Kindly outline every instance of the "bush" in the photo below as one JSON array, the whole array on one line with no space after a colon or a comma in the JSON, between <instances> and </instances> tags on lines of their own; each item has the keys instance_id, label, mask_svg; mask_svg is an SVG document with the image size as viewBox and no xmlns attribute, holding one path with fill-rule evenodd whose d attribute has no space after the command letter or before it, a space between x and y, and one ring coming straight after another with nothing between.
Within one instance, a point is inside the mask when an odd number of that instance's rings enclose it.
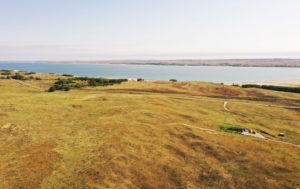
<instances>
[{"instance_id":1,"label":"bush","mask_svg":"<svg viewBox=\"0 0 300 189\"><path fill-rule=\"evenodd\" d=\"M65 91L69 91L70 90L70 86L66 86L62 89Z\"/></svg>"},{"instance_id":2,"label":"bush","mask_svg":"<svg viewBox=\"0 0 300 189\"><path fill-rule=\"evenodd\" d=\"M53 86L49 88L48 91L49 92L54 92L56 90L55 86Z\"/></svg>"},{"instance_id":3,"label":"bush","mask_svg":"<svg viewBox=\"0 0 300 189\"><path fill-rule=\"evenodd\" d=\"M73 75L69 74L62 74L62 76L69 77L73 77Z\"/></svg>"},{"instance_id":4,"label":"bush","mask_svg":"<svg viewBox=\"0 0 300 189\"><path fill-rule=\"evenodd\" d=\"M25 72L24 71L25 75L29 75L36 74L36 72Z\"/></svg>"},{"instance_id":5,"label":"bush","mask_svg":"<svg viewBox=\"0 0 300 189\"><path fill-rule=\"evenodd\" d=\"M244 88L261 88L261 86L256 84L245 84L240 87Z\"/></svg>"},{"instance_id":6,"label":"bush","mask_svg":"<svg viewBox=\"0 0 300 189\"><path fill-rule=\"evenodd\" d=\"M18 73L17 73L13 76L11 76L12 79L19 80L25 80L26 78L22 75Z\"/></svg>"},{"instance_id":7,"label":"bush","mask_svg":"<svg viewBox=\"0 0 300 189\"><path fill-rule=\"evenodd\" d=\"M72 88L79 88L81 87L79 83L77 83L70 79L66 80L62 80L60 79L56 82L55 82L53 86L48 89L48 92L53 92L57 90L69 91Z\"/></svg>"},{"instance_id":8,"label":"bush","mask_svg":"<svg viewBox=\"0 0 300 189\"><path fill-rule=\"evenodd\" d=\"M173 82L177 82L177 80L175 79L170 79L169 81Z\"/></svg>"},{"instance_id":9,"label":"bush","mask_svg":"<svg viewBox=\"0 0 300 189\"><path fill-rule=\"evenodd\" d=\"M129 80L127 79L115 79L99 78L95 78L81 77L77 77L73 79L76 79L74 80L86 81L88 84L88 86L104 86L116 84L119 84L123 82L127 82Z\"/></svg>"},{"instance_id":10,"label":"bush","mask_svg":"<svg viewBox=\"0 0 300 189\"><path fill-rule=\"evenodd\" d=\"M9 70L2 70L1 76L2 75L6 75L7 76L11 75L11 71Z\"/></svg>"},{"instance_id":11,"label":"bush","mask_svg":"<svg viewBox=\"0 0 300 189\"><path fill-rule=\"evenodd\" d=\"M56 82L55 82L53 86L49 88L48 92L53 92L56 90L61 90L68 91L73 88L80 88L86 85L89 86L104 86L116 84L120 84L120 83L128 81L127 79L115 79L97 78L79 77L75 77L77 78L64 79L60 79ZM82 84L85 83L87 84Z\"/></svg>"},{"instance_id":12,"label":"bush","mask_svg":"<svg viewBox=\"0 0 300 189\"><path fill-rule=\"evenodd\" d=\"M137 81L140 82L144 81L144 79L140 78L138 78Z\"/></svg>"}]
</instances>

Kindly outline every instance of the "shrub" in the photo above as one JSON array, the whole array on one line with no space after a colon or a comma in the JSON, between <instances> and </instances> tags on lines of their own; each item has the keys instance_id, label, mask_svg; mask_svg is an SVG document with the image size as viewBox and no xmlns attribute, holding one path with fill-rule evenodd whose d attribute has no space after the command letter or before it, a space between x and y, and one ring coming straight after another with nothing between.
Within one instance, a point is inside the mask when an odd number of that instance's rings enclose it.
<instances>
[{"instance_id":1,"label":"shrub","mask_svg":"<svg viewBox=\"0 0 300 189\"><path fill-rule=\"evenodd\" d=\"M116 84L119 84L123 82L128 81L127 79L116 79L98 78L79 77L75 77L77 78L64 79L60 79L56 82L55 82L53 86L49 88L48 92L53 92L56 90L61 90L68 91L73 88L80 88L84 86L84 85L91 86L104 86ZM85 83L87 84L82 84Z\"/></svg>"},{"instance_id":2,"label":"shrub","mask_svg":"<svg viewBox=\"0 0 300 189\"><path fill-rule=\"evenodd\" d=\"M74 81L70 79L66 80L62 79L60 79L56 82L55 82L53 86L48 89L48 92L53 92L57 90L61 90L68 91L72 88L80 88L80 84L75 82Z\"/></svg>"},{"instance_id":3,"label":"shrub","mask_svg":"<svg viewBox=\"0 0 300 189\"><path fill-rule=\"evenodd\" d=\"M245 84L240 87L244 88L261 88L261 86L256 84Z\"/></svg>"},{"instance_id":4,"label":"shrub","mask_svg":"<svg viewBox=\"0 0 300 189\"><path fill-rule=\"evenodd\" d=\"M29 75L36 74L36 72L25 72L24 71L25 75Z\"/></svg>"},{"instance_id":5,"label":"shrub","mask_svg":"<svg viewBox=\"0 0 300 189\"><path fill-rule=\"evenodd\" d=\"M140 78L138 78L137 81L140 82L144 81L144 79Z\"/></svg>"},{"instance_id":6,"label":"shrub","mask_svg":"<svg viewBox=\"0 0 300 189\"><path fill-rule=\"evenodd\" d=\"M69 91L70 90L70 86L64 86L63 89L65 91Z\"/></svg>"},{"instance_id":7,"label":"shrub","mask_svg":"<svg viewBox=\"0 0 300 189\"><path fill-rule=\"evenodd\" d=\"M120 83L128 81L128 79L115 79L99 78L95 78L81 77L78 77L74 78L75 80L86 81L88 84L88 86L104 86L116 84L120 84Z\"/></svg>"},{"instance_id":8,"label":"shrub","mask_svg":"<svg viewBox=\"0 0 300 189\"><path fill-rule=\"evenodd\" d=\"M62 76L69 77L73 77L73 75L69 74L62 74Z\"/></svg>"},{"instance_id":9,"label":"shrub","mask_svg":"<svg viewBox=\"0 0 300 189\"><path fill-rule=\"evenodd\" d=\"M9 70L2 70L1 76L2 75L8 75L6 76L11 75L11 71Z\"/></svg>"},{"instance_id":10,"label":"shrub","mask_svg":"<svg viewBox=\"0 0 300 189\"><path fill-rule=\"evenodd\" d=\"M11 76L12 79L19 80L25 80L26 78L22 75L18 73L17 73L13 76Z\"/></svg>"},{"instance_id":11,"label":"shrub","mask_svg":"<svg viewBox=\"0 0 300 189\"><path fill-rule=\"evenodd\" d=\"M49 88L48 91L49 92L54 92L56 90L55 86L53 86Z\"/></svg>"},{"instance_id":12,"label":"shrub","mask_svg":"<svg viewBox=\"0 0 300 189\"><path fill-rule=\"evenodd\" d=\"M170 79L169 81L173 82L177 82L177 80L175 79Z\"/></svg>"}]
</instances>

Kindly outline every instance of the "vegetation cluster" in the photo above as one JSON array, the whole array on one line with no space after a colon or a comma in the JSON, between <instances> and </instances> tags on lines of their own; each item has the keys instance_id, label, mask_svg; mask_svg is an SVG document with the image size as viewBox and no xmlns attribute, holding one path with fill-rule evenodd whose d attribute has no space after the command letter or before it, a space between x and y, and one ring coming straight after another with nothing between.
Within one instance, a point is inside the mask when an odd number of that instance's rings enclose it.
<instances>
[{"instance_id":1,"label":"vegetation cluster","mask_svg":"<svg viewBox=\"0 0 300 189\"><path fill-rule=\"evenodd\" d=\"M220 128L222 131L234 133L242 133L244 129L245 128L243 128L233 125L226 123L225 123L221 125Z\"/></svg>"},{"instance_id":2,"label":"vegetation cluster","mask_svg":"<svg viewBox=\"0 0 300 189\"><path fill-rule=\"evenodd\" d=\"M24 80L41 80L41 78L32 76L32 75L37 73L33 72L20 71L4 70L0 70L0 79L7 79Z\"/></svg>"},{"instance_id":3,"label":"vegetation cluster","mask_svg":"<svg viewBox=\"0 0 300 189\"><path fill-rule=\"evenodd\" d=\"M53 86L51 86L48 90L48 92L53 92L57 90L69 91L70 89L75 88L80 88L86 86L107 86L117 84L119 84L123 82L127 82L129 80L125 79L116 79L98 78L80 77L73 77L75 78L64 79L60 79L56 82L55 82Z\"/></svg>"},{"instance_id":4,"label":"vegetation cluster","mask_svg":"<svg viewBox=\"0 0 300 189\"><path fill-rule=\"evenodd\" d=\"M285 92L300 93L300 87L296 87L282 86L266 85L262 85L250 84L246 84L241 86L243 88L258 88L270 90L281 91Z\"/></svg>"}]
</instances>

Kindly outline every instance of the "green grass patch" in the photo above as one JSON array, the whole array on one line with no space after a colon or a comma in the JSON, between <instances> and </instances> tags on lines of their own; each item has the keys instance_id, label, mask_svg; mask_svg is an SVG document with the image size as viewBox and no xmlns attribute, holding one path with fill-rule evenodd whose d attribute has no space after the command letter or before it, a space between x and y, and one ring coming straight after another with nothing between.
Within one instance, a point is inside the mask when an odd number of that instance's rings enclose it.
<instances>
[{"instance_id":1,"label":"green grass patch","mask_svg":"<svg viewBox=\"0 0 300 189\"><path fill-rule=\"evenodd\" d=\"M244 128L234 125L227 123L225 123L221 125L220 128L222 131L234 133L241 133L243 132L245 128Z\"/></svg>"}]
</instances>

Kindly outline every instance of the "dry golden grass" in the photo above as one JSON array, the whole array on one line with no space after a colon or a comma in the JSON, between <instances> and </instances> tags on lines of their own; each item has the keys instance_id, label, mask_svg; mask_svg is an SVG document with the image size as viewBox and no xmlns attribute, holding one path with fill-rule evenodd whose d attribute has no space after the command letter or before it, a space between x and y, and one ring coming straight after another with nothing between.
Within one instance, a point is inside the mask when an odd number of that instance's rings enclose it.
<instances>
[{"instance_id":1,"label":"dry golden grass","mask_svg":"<svg viewBox=\"0 0 300 189\"><path fill-rule=\"evenodd\" d=\"M236 87L197 82L130 82L108 87L85 88L78 90L51 93L45 92L58 76L38 74L44 80L18 82L14 80L0 80L0 188L6 189L29 188L115 188L130 189L197 188L300 188L300 148L292 145L254 138L220 131L219 126L225 122L265 132L264 136L276 140L280 140L300 145L300 110L256 105L257 104L267 104L279 106L300 105L300 95L255 89L241 89ZM229 112L225 111L223 106L224 101L228 101ZM285 132L286 136L282 139L276 135L280 132Z\"/></svg>"}]
</instances>

